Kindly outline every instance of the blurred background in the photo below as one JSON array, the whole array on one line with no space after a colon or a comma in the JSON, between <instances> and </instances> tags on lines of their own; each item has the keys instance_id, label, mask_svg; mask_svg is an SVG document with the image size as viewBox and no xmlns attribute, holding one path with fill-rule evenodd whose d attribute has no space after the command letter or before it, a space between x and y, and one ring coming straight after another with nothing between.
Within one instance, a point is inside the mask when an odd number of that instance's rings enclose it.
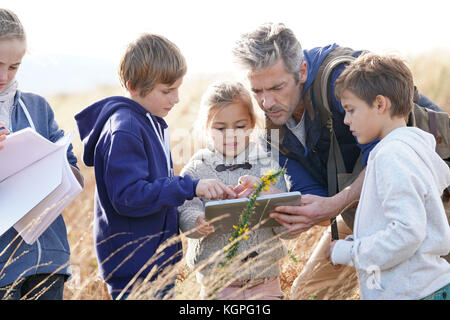
<instances>
[{"instance_id":1,"label":"blurred background","mask_svg":"<svg viewBox=\"0 0 450 320\"><path fill-rule=\"evenodd\" d=\"M265 22L283 22L295 32L303 47L308 48L335 43L357 49L364 49L380 53L398 53L405 56L414 55L440 50L450 50L450 42L445 34L449 31L448 18L449 1L441 0L420 1L416 0L379 0L375 1L347 0L334 1L254 0L230 0L224 1L212 0L172 1L136 0L119 1L93 0L66 1L46 0L2 0L1 6L15 11L24 25L28 36L28 51L18 75L22 89L46 94L77 92L102 85L117 85L116 68L125 46L143 32L158 33L164 35L179 46L186 57L189 69L187 76L192 77L202 74L213 74L234 71L230 52L234 42L241 33L248 31Z\"/></svg>"}]
</instances>

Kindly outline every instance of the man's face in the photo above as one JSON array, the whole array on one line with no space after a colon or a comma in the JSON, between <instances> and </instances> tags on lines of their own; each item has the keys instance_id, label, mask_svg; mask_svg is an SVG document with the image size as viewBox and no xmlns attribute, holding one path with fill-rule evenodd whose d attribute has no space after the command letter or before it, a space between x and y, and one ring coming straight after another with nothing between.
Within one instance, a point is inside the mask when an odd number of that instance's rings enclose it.
<instances>
[{"instance_id":1,"label":"man's face","mask_svg":"<svg viewBox=\"0 0 450 320\"><path fill-rule=\"evenodd\" d=\"M253 94L260 107L275 125L284 125L292 115L300 103L301 97L301 86L306 80L306 62L302 63L299 76L300 81L297 83L292 73L286 71L284 60L280 59L274 64L267 68L259 70L253 70L249 72L248 76Z\"/></svg>"}]
</instances>

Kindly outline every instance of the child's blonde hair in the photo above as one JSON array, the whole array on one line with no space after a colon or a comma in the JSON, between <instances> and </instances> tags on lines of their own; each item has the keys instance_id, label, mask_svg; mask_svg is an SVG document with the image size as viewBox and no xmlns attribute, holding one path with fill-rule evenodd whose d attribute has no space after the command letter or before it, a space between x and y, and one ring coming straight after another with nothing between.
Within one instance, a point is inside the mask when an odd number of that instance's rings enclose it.
<instances>
[{"instance_id":1,"label":"child's blonde hair","mask_svg":"<svg viewBox=\"0 0 450 320\"><path fill-rule=\"evenodd\" d=\"M7 9L0 8L0 40L15 39L26 40L25 32L22 24L16 14L11 11Z\"/></svg>"},{"instance_id":2,"label":"child's blonde hair","mask_svg":"<svg viewBox=\"0 0 450 320\"><path fill-rule=\"evenodd\" d=\"M218 81L209 86L202 96L199 114L197 121L197 129L203 131L209 129L214 118L217 113L228 105L235 103L241 103L248 111L251 121L251 126L254 127L256 123L256 118L250 94L246 88L239 82L231 81Z\"/></svg>"},{"instance_id":3,"label":"child's blonde hair","mask_svg":"<svg viewBox=\"0 0 450 320\"><path fill-rule=\"evenodd\" d=\"M176 45L164 37L159 35L151 34L144 34L128 45L127 49L121 60L119 68L119 75L120 81L124 88L128 90L138 90L139 95L142 97L146 96L154 87L157 83L172 84L187 73L187 67L185 59Z\"/></svg>"}]
</instances>

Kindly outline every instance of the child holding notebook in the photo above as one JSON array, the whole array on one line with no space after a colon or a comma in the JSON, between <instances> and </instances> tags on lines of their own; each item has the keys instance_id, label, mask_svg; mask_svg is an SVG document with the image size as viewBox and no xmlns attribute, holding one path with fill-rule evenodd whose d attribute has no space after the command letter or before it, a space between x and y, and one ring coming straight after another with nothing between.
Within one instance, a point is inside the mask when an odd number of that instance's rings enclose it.
<instances>
[{"instance_id":1,"label":"child holding notebook","mask_svg":"<svg viewBox=\"0 0 450 320\"><path fill-rule=\"evenodd\" d=\"M61 214L40 237L31 245L26 244L13 227L0 236L0 299L34 299L59 300L63 299L64 282L70 277L70 251L65 223ZM3 152L8 152L7 148L2 147L1 142L6 138L6 134L30 127L47 139L54 142L64 136L64 131L59 128L54 116L53 110L44 98L36 94L23 92L18 89L18 83L15 77L26 51L26 36L23 26L17 16L9 10L0 8L0 158ZM76 164L77 160L72 151L71 145L66 153L73 172L80 177Z\"/></svg>"}]
</instances>

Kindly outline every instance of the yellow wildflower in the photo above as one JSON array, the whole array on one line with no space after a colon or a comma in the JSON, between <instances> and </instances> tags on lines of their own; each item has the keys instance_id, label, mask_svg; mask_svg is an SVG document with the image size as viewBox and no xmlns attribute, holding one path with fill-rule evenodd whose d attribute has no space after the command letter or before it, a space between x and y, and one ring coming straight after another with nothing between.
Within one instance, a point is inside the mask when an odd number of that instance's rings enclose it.
<instances>
[{"instance_id":1,"label":"yellow wildflower","mask_svg":"<svg viewBox=\"0 0 450 320\"><path fill-rule=\"evenodd\" d=\"M254 207L257 206L256 199L261 191L270 191L270 185L275 183L278 177L286 172L284 168L276 172L274 170L270 170L260 178L260 184L255 183L254 186L257 189L251 194L249 204L244 208L242 213L239 218L240 220L240 226L233 225L233 229L236 230L229 239L230 243L235 241L232 246L224 250L228 252L226 257L226 261L222 262L220 266L225 266L228 261L231 260L238 250L239 242L237 238L241 236L244 240L248 240L249 227L247 223L249 217L253 211Z\"/></svg>"}]
</instances>

